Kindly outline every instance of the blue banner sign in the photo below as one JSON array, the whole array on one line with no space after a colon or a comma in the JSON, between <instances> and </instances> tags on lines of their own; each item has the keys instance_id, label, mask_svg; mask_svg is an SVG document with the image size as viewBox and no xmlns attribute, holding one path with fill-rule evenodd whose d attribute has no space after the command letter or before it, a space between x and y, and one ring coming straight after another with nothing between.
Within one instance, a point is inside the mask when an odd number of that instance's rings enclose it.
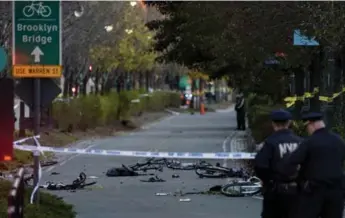
<instances>
[{"instance_id":1,"label":"blue banner sign","mask_svg":"<svg viewBox=\"0 0 345 218\"><path fill-rule=\"evenodd\" d=\"M318 43L315 39L315 37L309 38L306 36L302 34L301 34L300 30L295 30L294 32L293 41L293 45L296 46L319 46L319 41Z\"/></svg>"}]
</instances>

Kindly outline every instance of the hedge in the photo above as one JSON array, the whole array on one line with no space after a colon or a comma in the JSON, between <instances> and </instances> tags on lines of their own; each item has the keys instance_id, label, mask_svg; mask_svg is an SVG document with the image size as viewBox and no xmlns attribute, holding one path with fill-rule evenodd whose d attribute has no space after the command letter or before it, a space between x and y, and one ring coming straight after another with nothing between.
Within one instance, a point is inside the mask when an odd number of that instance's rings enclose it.
<instances>
[{"instance_id":1,"label":"hedge","mask_svg":"<svg viewBox=\"0 0 345 218\"><path fill-rule=\"evenodd\" d=\"M119 93L114 92L104 96L96 95L89 95L80 97L67 101L54 102L53 107L53 118L57 128L63 131L84 130L97 127L98 126L110 125L122 120L130 120L131 116L146 112L161 111L169 107L180 107L180 97L178 93L174 92L155 92L147 96L141 95L139 91L124 91ZM131 102L135 99L140 99L140 102L136 103Z\"/></svg>"},{"instance_id":2,"label":"hedge","mask_svg":"<svg viewBox=\"0 0 345 218\"><path fill-rule=\"evenodd\" d=\"M274 104L268 95L262 96L250 93L247 98L247 105L248 111L247 116L249 124L249 128L251 129L253 137L256 143L260 143L268 136L273 132L269 115L273 109L284 108L284 105ZM296 121L296 120L292 122L291 129L298 135L302 137L306 137L308 135L302 121ZM345 126L336 126L331 129L335 132L339 134L345 139Z\"/></svg>"},{"instance_id":3,"label":"hedge","mask_svg":"<svg viewBox=\"0 0 345 218\"><path fill-rule=\"evenodd\" d=\"M44 192L40 192L40 205L33 204L35 205L28 204L28 200L30 196L32 190L27 188L26 192L24 212L24 218L76 218L76 213L74 210L73 206L66 203L62 200L55 196ZM7 197L10 191L11 183L7 181L0 180L0 217L8 217L7 212L7 208L8 204Z\"/></svg>"}]
</instances>

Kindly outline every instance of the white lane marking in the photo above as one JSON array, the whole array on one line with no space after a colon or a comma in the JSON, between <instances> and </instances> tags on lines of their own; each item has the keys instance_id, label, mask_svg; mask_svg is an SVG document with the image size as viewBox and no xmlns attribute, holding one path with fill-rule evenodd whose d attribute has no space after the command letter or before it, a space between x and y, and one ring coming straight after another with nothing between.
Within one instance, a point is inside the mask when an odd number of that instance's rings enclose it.
<instances>
[{"instance_id":1,"label":"white lane marking","mask_svg":"<svg viewBox=\"0 0 345 218\"><path fill-rule=\"evenodd\" d=\"M215 112L220 113L227 113L235 111L234 110L234 105L229 106L228 108L224 109L216 109Z\"/></svg>"},{"instance_id":2,"label":"white lane marking","mask_svg":"<svg viewBox=\"0 0 345 218\"><path fill-rule=\"evenodd\" d=\"M44 172L49 172L58 166L62 166L68 162L81 155L82 154L76 154L78 155L74 155L63 161L57 165L52 166L45 170ZM170 116L153 123L150 124L150 128L151 127L158 124L160 122L164 120L169 120L175 117L175 115L171 116ZM98 145L99 144L93 144L95 145L91 145L85 148L86 149L90 149ZM128 135L132 135L136 133L135 132L132 132ZM164 144L166 140L162 143L163 144ZM149 151L150 153L150 150Z\"/></svg>"},{"instance_id":3,"label":"white lane marking","mask_svg":"<svg viewBox=\"0 0 345 218\"><path fill-rule=\"evenodd\" d=\"M263 200L263 197L257 196L252 196L252 198L260 200Z\"/></svg>"},{"instance_id":4,"label":"white lane marking","mask_svg":"<svg viewBox=\"0 0 345 218\"><path fill-rule=\"evenodd\" d=\"M168 109L166 109L164 110L172 114L173 115L178 115L181 113Z\"/></svg>"},{"instance_id":5,"label":"white lane marking","mask_svg":"<svg viewBox=\"0 0 345 218\"><path fill-rule=\"evenodd\" d=\"M191 128L191 129L196 127L196 125L191 125L175 124L170 124L170 127L181 128L181 127L184 128ZM230 126L226 124L220 125L209 125L209 124L206 126L204 127L211 128L229 128Z\"/></svg>"},{"instance_id":6,"label":"white lane marking","mask_svg":"<svg viewBox=\"0 0 345 218\"><path fill-rule=\"evenodd\" d=\"M141 127L141 129L145 130L149 129L154 126L163 121L167 121L177 116L178 115L170 115L172 116L165 117L161 119L159 119L159 120L152 123L150 123Z\"/></svg>"},{"instance_id":7,"label":"white lane marking","mask_svg":"<svg viewBox=\"0 0 345 218\"><path fill-rule=\"evenodd\" d=\"M63 161L57 165L52 166L45 170L45 172L49 172L55 168L55 167L64 165L65 164L69 161L70 161L76 157L80 156L82 154L77 154L75 155L74 155ZM94 145L91 145L85 148L86 149L90 149L98 145L96 144L92 144Z\"/></svg>"}]
</instances>

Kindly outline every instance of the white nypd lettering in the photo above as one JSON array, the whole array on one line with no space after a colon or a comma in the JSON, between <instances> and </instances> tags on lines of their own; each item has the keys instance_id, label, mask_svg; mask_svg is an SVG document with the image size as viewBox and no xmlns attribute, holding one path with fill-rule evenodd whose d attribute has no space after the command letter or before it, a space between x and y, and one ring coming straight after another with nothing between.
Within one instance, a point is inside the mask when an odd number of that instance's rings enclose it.
<instances>
[{"instance_id":1,"label":"white nypd lettering","mask_svg":"<svg viewBox=\"0 0 345 218\"><path fill-rule=\"evenodd\" d=\"M297 149L298 145L298 143L283 143L279 144L280 157L283 158L284 155L288 153L291 153Z\"/></svg>"}]
</instances>

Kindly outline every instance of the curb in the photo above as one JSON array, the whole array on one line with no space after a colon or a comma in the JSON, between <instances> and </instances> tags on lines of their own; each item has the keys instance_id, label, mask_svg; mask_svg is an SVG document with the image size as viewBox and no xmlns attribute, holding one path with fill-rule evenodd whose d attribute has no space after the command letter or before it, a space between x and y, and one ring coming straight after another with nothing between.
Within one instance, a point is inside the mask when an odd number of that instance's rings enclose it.
<instances>
[{"instance_id":1,"label":"curb","mask_svg":"<svg viewBox=\"0 0 345 218\"><path fill-rule=\"evenodd\" d=\"M173 111L170 110L168 111L165 112L169 112L171 115L169 116L170 115L161 118L145 125L142 126L138 129L142 130L146 130L150 128L160 122L164 120L167 120L179 115L180 113ZM169 109L165 109L167 110ZM170 112L169 111L170 111L172 111Z\"/></svg>"},{"instance_id":2,"label":"curb","mask_svg":"<svg viewBox=\"0 0 345 218\"><path fill-rule=\"evenodd\" d=\"M169 109L165 109L165 111L172 114L173 115L180 115L180 113Z\"/></svg>"},{"instance_id":3,"label":"curb","mask_svg":"<svg viewBox=\"0 0 345 218\"><path fill-rule=\"evenodd\" d=\"M216 109L215 112L220 113L233 112L234 110L234 105L230 105L228 108L224 109Z\"/></svg>"}]
</instances>

